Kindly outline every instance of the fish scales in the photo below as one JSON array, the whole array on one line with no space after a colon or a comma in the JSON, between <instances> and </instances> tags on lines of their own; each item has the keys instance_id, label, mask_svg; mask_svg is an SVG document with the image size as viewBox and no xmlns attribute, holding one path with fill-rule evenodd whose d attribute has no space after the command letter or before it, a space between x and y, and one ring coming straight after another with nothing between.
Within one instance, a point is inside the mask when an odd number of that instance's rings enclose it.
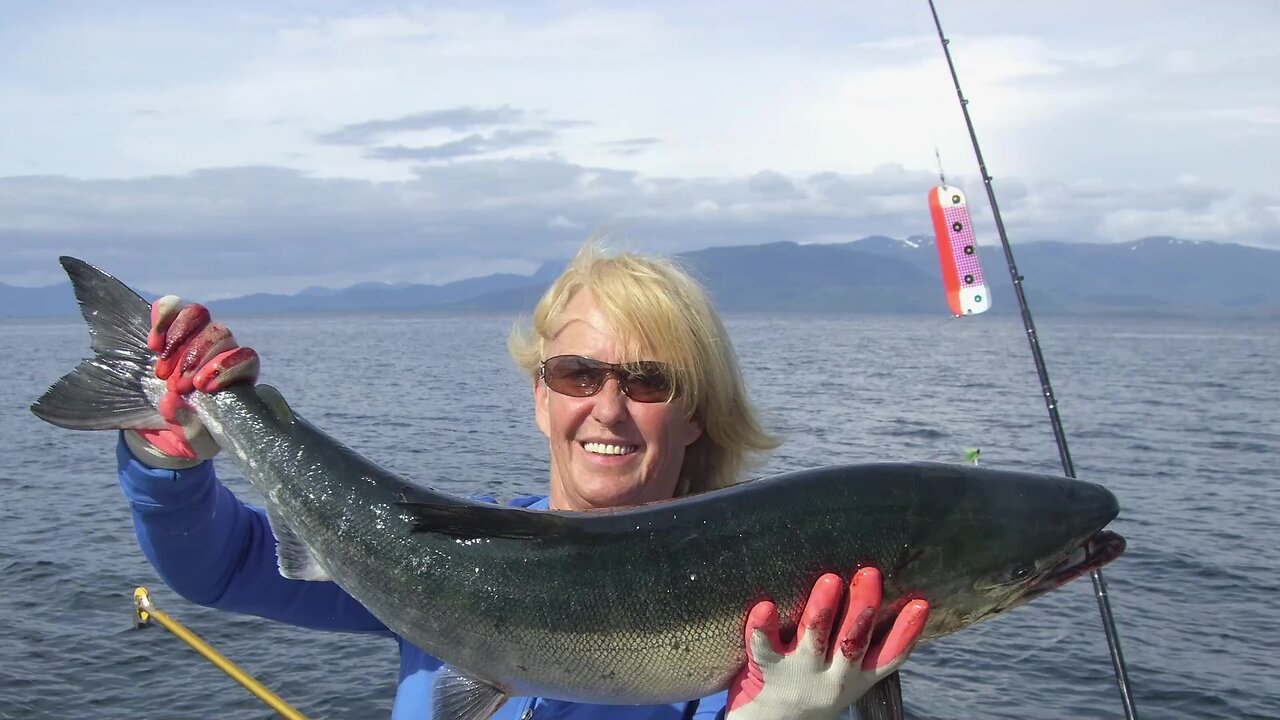
<instances>
[{"instance_id":1,"label":"fish scales","mask_svg":"<svg viewBox=\"0 0 1280 720\"><path fill-rule=\"evenodd\" d=\"M882 624L909 598L944 593L946 550L978 558L984 531L1001 520L992 514L992 495L1006 494L1026 478L1018 475L1003 489L988 470L976 484L962 465L834 467L758 480L716 493L633 509L567 515L591 542L497 537L464 537L411 530L416 518L395 504L407 486L432 493L365 460L297 416L282 421L247 388L199 399L197 407L224 448L247 465L250 458L271 458L266 471L260 461L255 484L286 516L336 580L392 628L431 654L462 667L483 667L488 680L519 694L566 696L589 702L662 702L704 695L723 685L744 659L741 620L754 601L772 598L784 617L796 620L808 588L822 572L835 571L847 578L861 563L881 567L886 585ZM953 631L942 611L925 627L925 640ZM1070 485L1047 481L1059 491L1039 499L1049 504L1068 493ZM1043 514L1052 508L1029 506L1008 511ZM905 577L896 569L910 558L916 571ZM973 537L973 550L962 546L966 535ZM931 555L935 577L925 576ZM352 529L339 538L338 526Z\"/></svg>"}]
</instances>

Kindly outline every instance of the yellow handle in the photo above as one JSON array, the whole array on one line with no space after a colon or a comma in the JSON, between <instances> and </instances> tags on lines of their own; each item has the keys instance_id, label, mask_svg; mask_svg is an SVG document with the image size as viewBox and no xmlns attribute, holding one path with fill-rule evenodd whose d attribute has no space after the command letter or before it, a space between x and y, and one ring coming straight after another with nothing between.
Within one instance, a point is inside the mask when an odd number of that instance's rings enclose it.
<instances>
[{"instance_id":1,"label":"yellow handle","mask_svg":"<svg viewBox=\"0 0 1280 720\"><path fill-rule=\"evenodd\" d=\"M307 720L304 716L277 695L265 687L215 650L200 638L163 612L154 607L145 587L136 587L134 594L137 627L142 627L153 621L181 640L245 688L286 720Z\"/></svg>"}]
</instances>

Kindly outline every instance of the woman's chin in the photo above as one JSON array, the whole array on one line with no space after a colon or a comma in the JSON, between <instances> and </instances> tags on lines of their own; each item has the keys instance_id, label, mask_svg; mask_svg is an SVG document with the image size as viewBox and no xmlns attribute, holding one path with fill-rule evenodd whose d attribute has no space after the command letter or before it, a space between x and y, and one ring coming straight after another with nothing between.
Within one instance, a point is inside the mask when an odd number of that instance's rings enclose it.
<instances>
[{"instance_id":1,"label":"woman's chin","mask_svg":"<svg viewBox=\"0 0 1280 720\"><path fill-rule=\"evenodd\" d=\"M615 487L584 491L580 497L589 508L602 509L624 507L643 503L642 494L635 489L620 491Z\"/></svg>"},{"instance_id":2,"label":"woman's chin","mask_svg":"<svg viewBox=\"0 0 1280 720\"><path fill-rule=\"evenodd\" d=\"M597 467L587 468L577 467L572 481L563 485L564 499L578 509L602 509L635 506L659 500L669 499L674 491L674 480L668 489L659 488L652 478L644 479L635 472L602 471Z\"/></svg>"}]
</instances>

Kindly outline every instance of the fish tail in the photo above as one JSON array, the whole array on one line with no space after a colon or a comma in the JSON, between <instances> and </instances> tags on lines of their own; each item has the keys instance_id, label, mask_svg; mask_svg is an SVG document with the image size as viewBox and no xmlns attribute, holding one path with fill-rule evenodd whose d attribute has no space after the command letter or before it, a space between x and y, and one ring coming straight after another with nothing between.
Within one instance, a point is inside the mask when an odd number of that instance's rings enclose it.
<instances>
[{"instance_id":1,"label":"fish tail","mask_svg":"<svg viewBox=\"0 0 1280 720\"><path fill-rule=\"evenodd\" d=\"M81 311L89 328L94 356L81 362L79 366L52 385L30 408L36 416L53 425L69 429L94 430L164 427L164 422L145 392L143 381L149 376L156 357L148 348L146 341L150 326L150 304L114 277L77 258L63 256L59 261L69 277Z\"/></svg>"}]
</instances>

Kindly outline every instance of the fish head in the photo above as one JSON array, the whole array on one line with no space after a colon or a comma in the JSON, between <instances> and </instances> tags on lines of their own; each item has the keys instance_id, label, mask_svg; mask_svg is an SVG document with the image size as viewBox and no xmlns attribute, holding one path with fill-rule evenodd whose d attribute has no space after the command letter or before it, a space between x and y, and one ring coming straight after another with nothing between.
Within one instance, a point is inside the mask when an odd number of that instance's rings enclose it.
<instances>
[{"instance_id":1,"label":"fish head","mask_svg":"<svg viewBox=\"0 0 1280 720\"><path fill-rule=\"evenodd\" d=\"M897 582L899 598L924 597L931 602L928 636L946 635L1018 607L1118 558L1125 548L1124 538L1104 528L1119 514L1117 498L1102 485L1070 478L1024 473L965 470L950 479L956 483L940 494L950 508L938 507L934 513L924 513L932 520L917 530L913 549L886 582Z\"/></svg>"}]
</instances>

